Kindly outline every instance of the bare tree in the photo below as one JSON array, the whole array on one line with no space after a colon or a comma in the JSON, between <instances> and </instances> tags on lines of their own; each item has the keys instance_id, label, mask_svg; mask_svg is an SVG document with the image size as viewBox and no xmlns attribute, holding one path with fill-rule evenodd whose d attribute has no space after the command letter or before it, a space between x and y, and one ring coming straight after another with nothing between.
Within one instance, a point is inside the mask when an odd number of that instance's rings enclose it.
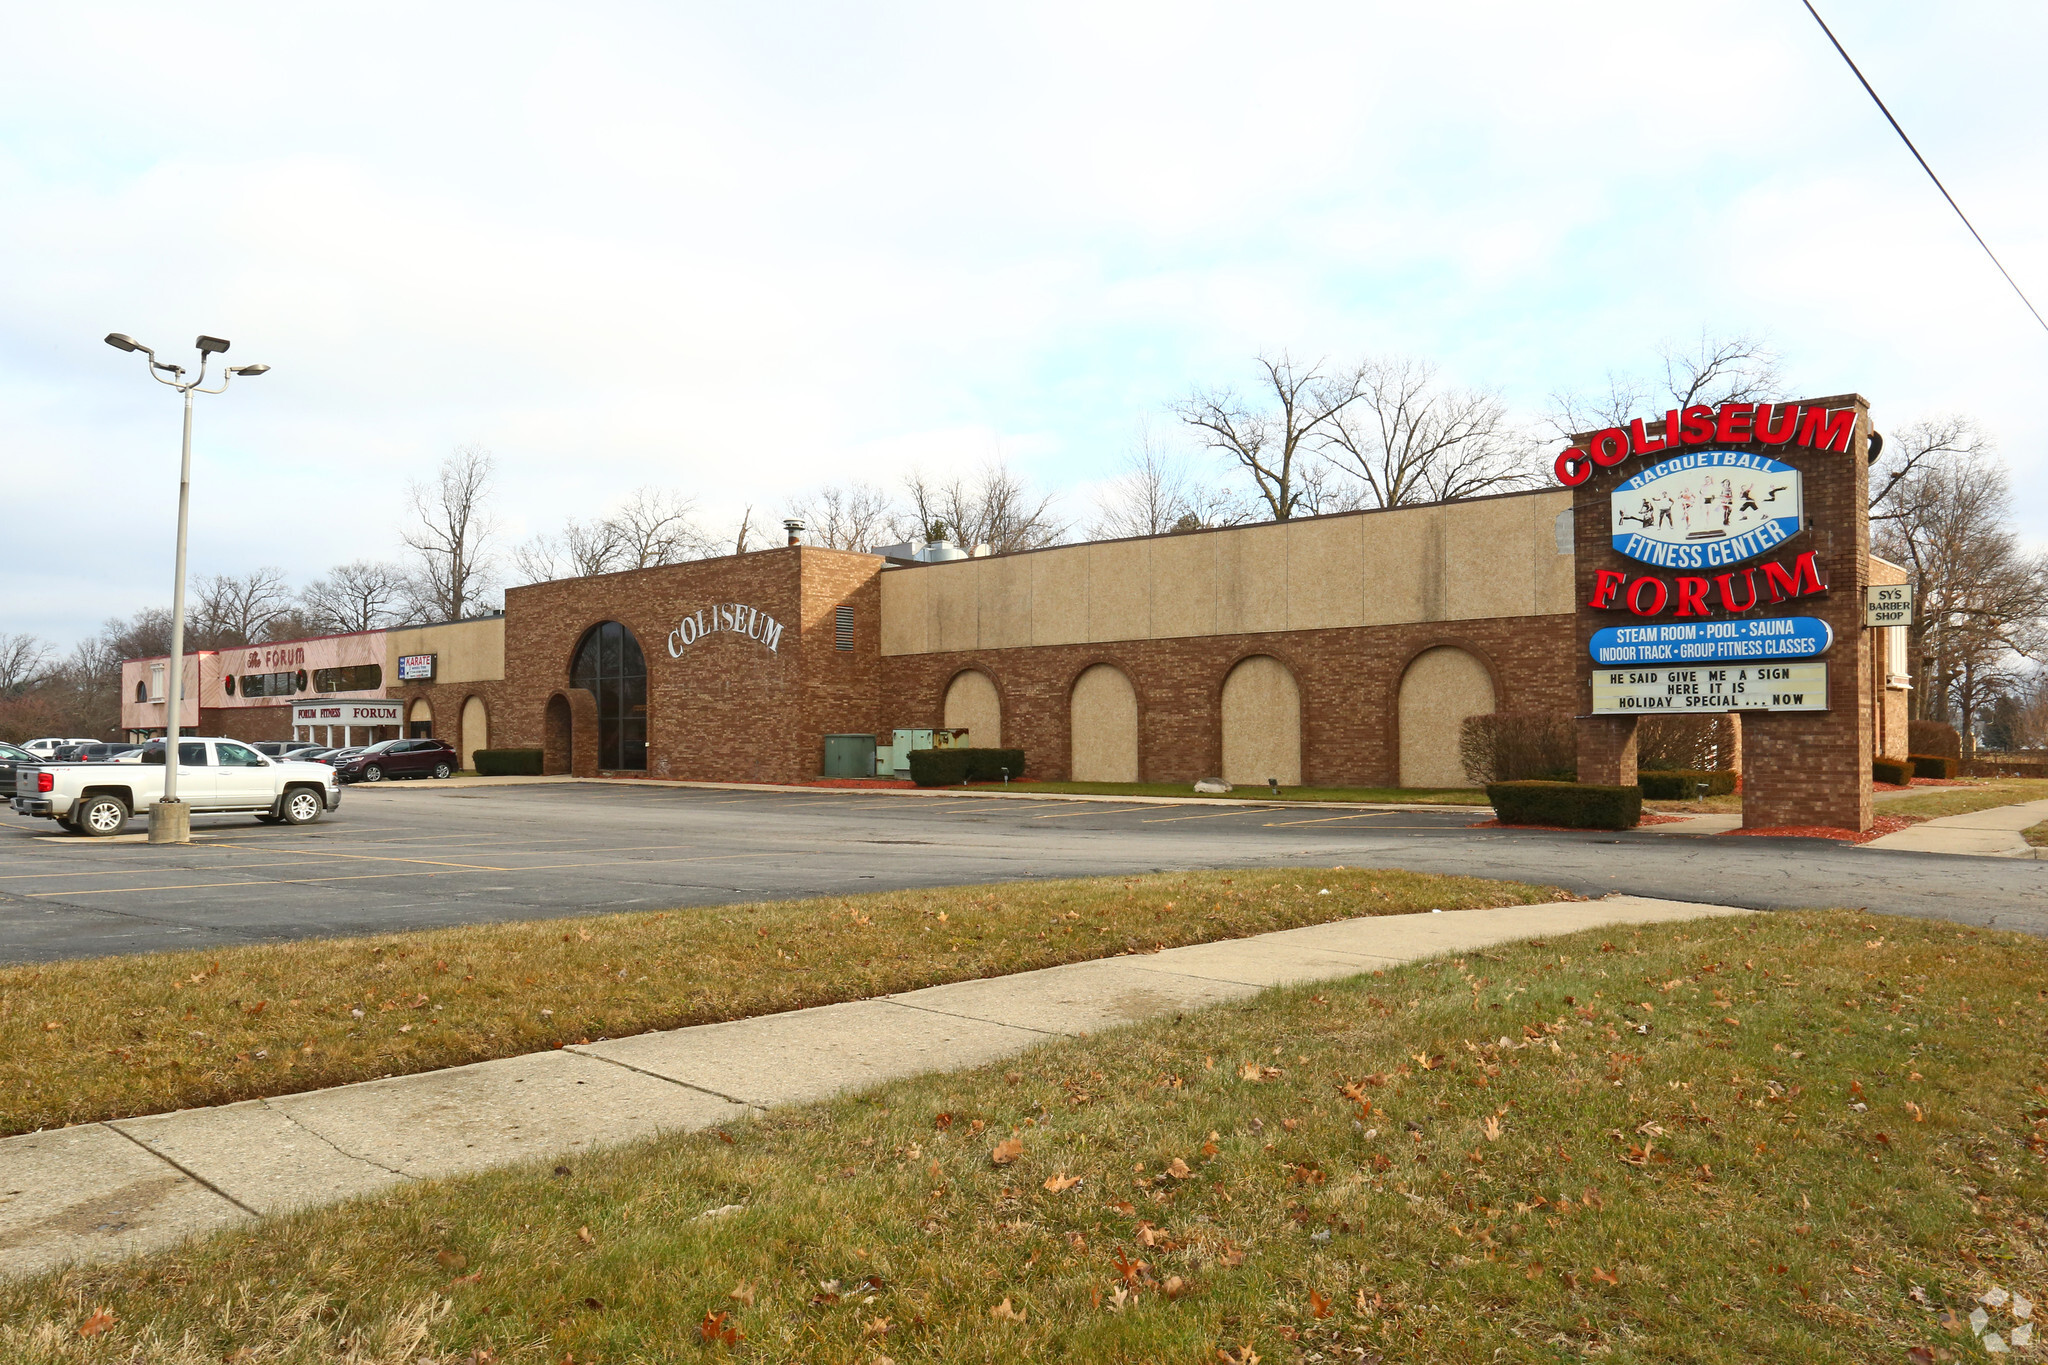
<instances>
[{"instance_id":1,"label":"bare tree","mask_svg":"<svg viewBox=\"0 0 2048 1365\"><path fill-rule=\"evenodd\" d=\"M1415 359L1385 358L1364 362L1354 380L1358 398L1331 417L1320 448L1340 469L1363 484L1369 505L1386 508L1454 500L1533 486L1541 479L1534 442L1510 420L1505 403L1493 393L1453 388L1440 383L1433 365Z\"/></svg>"},{"instance_id":2,"label":"bare tree","mask_svg":"<svg viewBox=\"0 0 2048 1365\"><path fill-rule=\"evenodd\" d=\"M1299 368L1284 351L1277 359L1262 355L1257 358L1261 393L1256 400L1244 398L1231 388L1198 390L1174 409L1179 418L1199 433L1206 446L1227 455L1249 479L1275 521L1286 521L1302 510L1304 467L1313 464L1317 448L1328 436L1335 419L1361 395L1350 375L1325 375L1321 364Z\"/></svg>"},{"instance_id":3,"label":"bare tree","mask_svg":"<svg viewBox=\"0 0 2048 1365\"><path fill-rule=\"evenodd\" d=\"M748 504L743 511L736 533L734 555L746 554L751 528L752 504Z\"/></svg>"},{"instance_id":4,"label":"bare tree","mask_svg":"<svg viewBox=\"0 0 2048 1365\"><path fill-rule=\"evenodd\" d=\"M1626 425L1635 417L1649 415L1648 410L1737 402L1770 401L1785 396L1781 354L1760 334L1713 335L1703 328L1696 345L1682 348L1668 341L1657 346L1658 365L1650 376L1607 372L1605 396L1590 396L1567 392L1552 393L1553 411L1548 420L1558 433L1568 438L1609 427Z\"/></svg>"},{"instance_id":5,"label":"bare tree","mask_svg":"<svg viewBox=\"0 0 2048 1365\"><path fill-rule=\"evenodd\" d=\"M414 524L401 533L416 560L410 588L415 612L424 619L455 620L483 604L481 599L496 583L490 543L497 526L488 509L495 463L490 452L474 445L459 447L444 460L432 485L414 483L410 490Z\"/></svg>"},{"instance_id":6,"label":"bare tree","mask_svg":"<svg viewBox=\"0 0 2048 1365\"><path fill-rule=\"evenodd\" d=\"M904 481L914 528L898 523L898 530L932 540L946 537L970 551L983 544L996 554L1039 548L1059 542L1068 526L1055 515L1055 496L1037 494L997 456L971 478L958 478L941 484L916 471Z\"/></svg>"},{"instance_id":7,"label":"bare tree","mask_svg":"<svg viewBox=\"0 0 2048 1365\"><path fill-rule=\"evenodd\" d=\"M1917 421L1886 436L1880 461L1871 471L1869 503L1872 521L1890 520L1902 515L1905 500L1895 496L1901 486L1930 463L1952 455L1968 462L1989 454L1993 447L1989 437L1973 418L1954 414Z\"/></svg>"},{"instance_id":8,"label":"bare tree","mask_svg":"<svg viewBox=\"0 0 2048 1365\"><path fill-rule=\"evenodd\" d=\"M1249 509L1239 500L1203 481L1192 472L1186 460L1168 453L1147 427L1141 430L1137 447L1127 458L1123 472L1102 487L1089 535L1101 539L1156 535L1239 523L1249 519Z\"/></svg>"},{"instance_id":9,"label":"bare tree","mask_svg":"<svg viewBox=\"0 0 2048 1365\"><path fill-rule=\"evenodd\" d=\"M512 549L513 564L523 582L540 582L614 572L627 566L616 528L604 517L583 523L571 517L558 534L538 533Z\"/></svg>"},{"instance_id":10,"label":"bare tree","mask_svg":"<svg viewBox=\"0 0 2048 1365\"><path fill-rule=\"evenodd\" d=\"M300 592L300 605L315 633L343 633L369 631L388 627L401 621L407 599L408 577L401 566L386 562L358 560L336 566L328 574L311 582Z\"/></svg>"},{"instance_id":11,"label":"bare tree","mask_svg":"<svg viewBox=\"0 0 2048 1365\"><path fill-rule=\"evenodd\" d=\"M38 637L25 633L0 634L0 696L17 696L31 688L45 676L51 664L49 646Z\"/></svg>"},{"instance_id":12,"label":"bare tree","mask_svg":"<svg viewBox=\"0 0 2048 1365\"><path fill-rule=\"evenodd\" d=\"M1915 705L1921 719L1952 720L1962 733L1967 753L1979 711L2019 682L2019 658L2048 658L2043 622L2048 616L2048 555L2026 552L2008 526L2011 498L2007 473L1984 445L1966 454L1922 462L1915 471L1894 483L1881 509L1884 515L1873 528L1873 549L1912 573L1916 589L1915 624L1907 628Z\"/></svg>"},{"instance_id":13,"label":"bare tree","mask_svg":"<svg viewBox=\"0 0 2048 1365\"><path fill-rule=\"evenodd\" d=\"M261 640L270 624L292 608L292 595L282 568L266 567L239 574L215 574L194 583L195 608L187 648L216 648L240 646Z\"/></svg>"},{"instance_id":14,"label":"bare tree","mask_svg":"<svg viewBox=\"0 0 2048 1365\"><path fill-rule=\"evenodd\" d=\"M804 522L811 543L826 548L866 552L887 539L899 514L888 494L878 486L854 480L844 485L829 485L793 504L789 515Z\"/></svg>"},{"instance_id":15,"label":"bare tree","mask_svg":"<svg viewBox=\"0 0 2048 1365\"><path fill-rule=\"evenodd\" d=\"M130 618L111 617L103 624L99 637L108 652L117 663L122 660L161 657L169 654L171 633L171 613L167 607L144 608Z\"/></svg>"},{"instance_id":16,"label":"bare tree","mask_svg":"<svg viewBox=\"0 0 2048 1365\"><path fill-rule=\"evenodd\" d=\"M645 487L636 490L621 507L603 520L617 546L621 569L636 569L676 563L703 555L711 546L691 518L692 501L670 490Z\"/></svg>"}]
</instances>

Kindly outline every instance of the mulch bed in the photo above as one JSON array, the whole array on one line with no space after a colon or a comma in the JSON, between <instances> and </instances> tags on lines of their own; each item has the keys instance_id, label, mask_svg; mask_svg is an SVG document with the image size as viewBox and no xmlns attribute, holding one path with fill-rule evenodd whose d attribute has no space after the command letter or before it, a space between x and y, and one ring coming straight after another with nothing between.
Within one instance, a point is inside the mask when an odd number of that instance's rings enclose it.
<instances>
[{"instance_id":1,"label":"mulch bed","mask_svg":"<svg viewBox=\"0 0 2048 1365\"><path fill-rule=\"evenodd\" d=\"M1534 824L1507 824L1496 818L1466 826L1475 829L1497 828L1542 830L1561 832L1602 832L1576 828ZM1644 811L1640 818L1640 825L1646 825L1681 822L1687 817L1667 815Z\"/></svg>"},{"instance_id":2,"label":"mulch bed","mask_svg":"<svg viewBox=\"0 0 2048 1365\"><path fill-rule=\"evenodd\" d=\"M1860 844L1900 831L1922 821L1925 817L1904 816L1879 814L1875 816L1872 829L1861 833L1842 827L1814 826L1790 826L1732 829L1724 834L1763 837L1787 837L1818 838Z\"/></svg>"}]
</instances>

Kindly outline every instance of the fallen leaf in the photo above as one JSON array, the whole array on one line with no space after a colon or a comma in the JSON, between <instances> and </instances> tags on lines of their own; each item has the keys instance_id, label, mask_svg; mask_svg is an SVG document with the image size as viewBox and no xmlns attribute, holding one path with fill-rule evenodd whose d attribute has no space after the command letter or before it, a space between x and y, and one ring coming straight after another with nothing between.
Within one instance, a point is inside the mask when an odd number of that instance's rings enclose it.
<instances>
[{"instance_id":1,"label":"fallen leaf","mask_svg":"<svg viewBox=\"0 0 2048 1365\"><path fill-rule=\"evenodd\" d=\"M1021 1138L1013 1137L997 1143L991 1152L991 1162L998 1166L1005 1166L1014 1162L1023 1154L1023 1144Z\"/></svg>"},{"instance_id":2,"label":"fallen leaf","mask_svg":"<svg viewBox=\"0 0 2048 1365\"><path fill-rule=\"evenodd\" d=\"M1483 1120L1482 1130L1488 1141L1497 1141L1503 1134L1503 1129L1497 1117L1490 1115Z\"/></svg>"},{"instance_id":3,"label":"fallen leaf","mask_svg":"<svg viewBox=\"0 0 2048 1365\"><path fill-rule=\"evenodd\" d=\"M1595 1281L1605 1283L1609 1285L1618 1285L1618 1278L1614 1275L1597 1266L1591 1270L1591 1276Z\"/></svg>"},{"instance_id":4,"label":"fallen leaf","mask_svg":"<svg viewBox=\"0 0 2048 1365\"><path fill-rule=\"evenodd\" d=\"M728 1325L729 1314L724 1310L707 1313L699 1325L700 1341L707 1344L721 1344L733 1346L744 1340L744 1334L734 1325Z\"/></svg>"},{"instance_id":5,"label":"fallen leaf","mask_svg":"<svg viewBox=\"0 0 2048 1365\"><path fill-rule=\"evenodd\" d=\"M728 1298L739 1302L747 1307L753 1307L755 1303L755 1291L751 1284L742 1283L729 1292Z\"/></svg>"},{"instance_id":6,"label":"fallen leaf","mask_svg":"<svg viewBox=\"0 0 2048 1365\"><path fill-rule=\"evenodd\" d=\"M460 1270L466 1267L466 1258L461 1254L442 1249L436 1252L436 1260L443 1268L451 1270Z\"/></svg>"},{"instance_id":7,"label":"fallen leaf","mask_svg":"<svg viewBox=\"0 0 2048 1365\"><path fill-rule=\"evenodd\" d=\"M1906 1101L1904 1107L1915 1122L1924 1122L1925 1116L1924 1111L1916 1102Z\"/></svg>"},{"instance_id":8,"label":"fallen leaf","mask_svg":"<svg viewBox=\"0 0 2048 1365\"><path fill-rule=\"evenodd\" d=\"M1329 1316L1332 1310L1329 1299L1322 1295L1318 1290L1311 1288L1308 1295L1309 1310L1312 1317L1320 1319Z\"/></svg>"},{"instance_id":9,"label":"fallen leaf","mask_svg":"<svg viewBox=\"0 0 2048 1365\"><path fill-rule=\"evenodd\" d=\"M934 1128L939 1131L949 1130L955 1118L950 1112L939 1112L934 1119Z\"/></svg>"},{"instance_id":10,"label":"fallen leaf","mask_svg":"<svg viewBox=\"0 0 2048 1365\"><path fill-rule=\"evenodd\" d=\"M579 1240L587 1245L594 1245L594 1239L587 1226L587 1225L579 1227L576 1235Z\"/></svg>"},{"instance_id":11,"label":"fallen leaf","mask_svg":"<svg viewBox=\"0 0 2048 1365\"><path fill-rule=\"evenodd\" d=\"M1162 1292L1167 1299L1174 1300L1184 1295L1189 1287L1187 1283L1180 1275L1170 1275L1161 1286Z\"/></svg>"},{"instance_id":12,"label":"fallen leaf","mask_svg":"<svg viewBox=\"0 0 2048 1365\"><path fill-rule=\"evenodd\" d=\"M1179 1156L1171 1160L1166 1169L1166 1173L1177 1180L1183 1180L1191 1178L1194 1173Z\"/></svg>"},{"instance_id":13,"label":"fallen leaf","mask_svg":"<svg viewBox=\"0 0 2048 1365\"><path fill-rule=\"evenodd\" d=\"M1043 1183L1046 1190L1055 1193L1060 1193L1072 1188L1081 1184L1084 1178L1079 1176L1068 1176L1062 1172L1054 1176L1047 1178Z\"/></svg>"},{"instance_id":14,"label":"fallen leaf","mask_svg":"<svg viewBox=\"0 0 2048 1365\"><path fill-rule=\"evenodd\" d=\"M890 1319L885 1317L874 1319L863 1324L863 1335L881 1337L887 1335L892 1325Z\"/></svg>"},{"instance_id":15,"label":"fallen leaf","mask_svg":"<svg viewBox=\"0 0 2048 1365\"><path fill-rule=\"evenodd\" d=\"M443 1289L452 1289L456 1287L474 1284L480 1280L482 1272L479 1270L468 1275L459 1277L449 1282Z\"/></svg>"},{"instance_id":16,"label":"fallen leaf","mask_svg":"<svg viewBox=\"0 0 2048 1365\"><path fill-rule=\"evenodd\" d=\"M1020 1310L1013 1307L1010 1298L1006 1297L988 1311L988 1316L999 1321L1009 1321L1021 1323L1025 1321L1028 1310Z\"/></svg>"},{"instance_id":17,"label":"fallen leaf","mask_svg":"<svg viewBox=\"0 0 2048 1365\"><path fill-rule=\"evenodd\" d=\"M88 1338L95 1337L113 1325L117 1316L109 1309L101 1307L81 1322L78 1329L81 1336Z\"/></svg>"}]
</instances>

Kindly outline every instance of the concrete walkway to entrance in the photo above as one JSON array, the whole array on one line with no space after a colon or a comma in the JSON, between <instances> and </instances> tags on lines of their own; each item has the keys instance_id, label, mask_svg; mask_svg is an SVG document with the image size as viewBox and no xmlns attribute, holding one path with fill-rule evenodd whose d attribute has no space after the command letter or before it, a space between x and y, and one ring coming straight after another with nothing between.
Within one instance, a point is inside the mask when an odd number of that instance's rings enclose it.
<instances>
[{"instance_id":1,"label":"concrete walkway to entrance","mask_svg":"<svg viewBox=\"0 0 2048 1365\"><path fill-rule=\"evenodd\" d=\"M75 1261L100 1260L157 1248L267 1215L362 1196L404 1181L444 1178L653 1136L737 1124L771 1107L813 1102L907 1076L982 1065L1048 1041L1247 997L1270 987L1347 977L1428 957L1592 928L1752 913L1732 907L1618 896L1592 901L1358 919L1140 955L1130 955L775 1015L642 1035L415 1075L211 1108L71 1127L0 1140L0 1275L21 1276Z\"/></svg>"},{"instance_id":2,"label":"concrete walkway to entrance","mask_svg":"<svg viewBox=\"0 0 2048 1365\"><path fill-rule=\"evenodd\" d=\"M1871 849L1942 853L2042 860L2048 849L2029 845L2019 832L2048 820L2048 799L1927 820L1896 833L1873 840L1862 846Z\"/></svg>"}]
</instances>

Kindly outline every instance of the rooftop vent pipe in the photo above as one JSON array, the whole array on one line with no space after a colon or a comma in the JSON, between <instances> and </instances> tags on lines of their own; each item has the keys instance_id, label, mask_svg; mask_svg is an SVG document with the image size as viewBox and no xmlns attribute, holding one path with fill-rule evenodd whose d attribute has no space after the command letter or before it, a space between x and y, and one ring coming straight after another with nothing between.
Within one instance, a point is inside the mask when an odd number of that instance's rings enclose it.
<instances>
[{"instance_id":1,"label":"rooftop vent pipe","mask_svg":"<svg viewBox=\"0 0 2048 1365\"><path fill-rule=\"evenodd\" d=\"M797 546L801 544L801 534L805 528L804 522L796 519L789 519L782 522L787 535L787 546Z\"/></svg>"}]
</instances>

